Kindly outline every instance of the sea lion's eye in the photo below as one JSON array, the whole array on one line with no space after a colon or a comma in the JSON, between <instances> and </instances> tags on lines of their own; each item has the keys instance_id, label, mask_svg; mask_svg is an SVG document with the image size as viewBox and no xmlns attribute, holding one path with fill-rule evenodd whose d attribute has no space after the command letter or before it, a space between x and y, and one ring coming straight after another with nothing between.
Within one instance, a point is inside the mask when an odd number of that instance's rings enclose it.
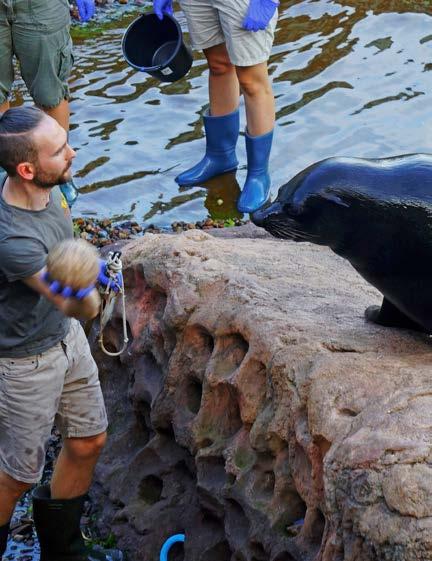
<instances>
[{"instance_id":1,"label":"sea lion's eye","mask_svg":"<svg viewBox=\"0 0 432 561\"><path fill-rule=\"evenodd\" d=\"M347 207L349 207L349 204L344 201L340 196L333 192L328 191L321 194L322 198L323 198L336 204L340 206Z\"/></svg>"}]
</instances>

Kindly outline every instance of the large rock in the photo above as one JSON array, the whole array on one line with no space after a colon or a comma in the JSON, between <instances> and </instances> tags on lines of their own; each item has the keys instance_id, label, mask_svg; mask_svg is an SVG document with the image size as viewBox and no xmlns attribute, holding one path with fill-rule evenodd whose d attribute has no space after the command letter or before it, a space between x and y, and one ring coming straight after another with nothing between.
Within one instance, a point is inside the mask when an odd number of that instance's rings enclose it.
<instances>
[{"instance_id":1,"label":"large rock","mask_svg":"<svg viewBox=\"0 0 432 561\"><path fill-rule=\"evenodd\" d=\"M432 404L431 347L427 336L365 324L363 313L366 306L380 302L380 295L356 274L349 264L322 247L263 239L217 239L201 231L191 231L179 236L151 235L127 245L124 254L128 321L131 343L119 361L97 353L111 424L107 448L96 472L103 506L101 524L111 527L121 547L129 549L132 560L156 560L164 539L177 532L186 533L185 561L432 561L432 439ZM118 347L121 335L119 309L106 335L112 346ZM183 559L180 551L174 551L171 559Z\"/></svg>"}]
</instances>

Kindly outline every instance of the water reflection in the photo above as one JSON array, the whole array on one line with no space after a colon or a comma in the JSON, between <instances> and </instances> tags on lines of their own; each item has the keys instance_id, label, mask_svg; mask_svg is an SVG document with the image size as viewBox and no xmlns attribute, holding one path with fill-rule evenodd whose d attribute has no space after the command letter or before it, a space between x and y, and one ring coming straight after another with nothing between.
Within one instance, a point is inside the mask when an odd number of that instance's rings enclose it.
<instances>
[{"instance_id":1,"label":"water reflection","mask_svg":"<svg viewBox=\"0 0 432 561\"><path fill-rule=\"evenodd\" d=\"M430 24L432 11L427 2L340 0L303 1L283 0L270 67L276 97L277 125L271 161L274 195L280 185L312 162L334 155L381 157L411 152L431 152L431 135L428 117L432 65ZM76 41L76 64L72 78L72 123L71 142L78 151L75 168L82 193L75 208L76 214L135 218L163 226L175 220L198 221L216 210L230 218L235 210L234 199L239 188L237 182L227 189L226 178L213 180L212 185L180 191L173 179L180 171L195 163L203 152L204 145L201 115L207 105L207 74L204 59L197 52L193 68L186 79L174 84L160 84L149 76L133 71L122 59L120 45L123 30L133 18L129 14L108 27L102 36ZM244 183L246 158L243 137L239 139L238 154L241 166L236 178L240 184ZM209 203L212 199L225 201L220 209ZM180 21L185 29L184 16L179 12Z\"/></svg>"}]
</instances>

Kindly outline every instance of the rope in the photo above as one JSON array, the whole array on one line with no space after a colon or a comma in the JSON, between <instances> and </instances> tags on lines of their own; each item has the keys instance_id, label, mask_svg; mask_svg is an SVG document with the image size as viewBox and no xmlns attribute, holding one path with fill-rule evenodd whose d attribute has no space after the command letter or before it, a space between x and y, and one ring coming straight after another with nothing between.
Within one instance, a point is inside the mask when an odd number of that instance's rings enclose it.
<instances>
[{"instance_id":1,"label":"rope","mask_svg":"<svg viewBox=\"0 0 432 561\"><path fill-rule=\"evenodd\" d=\"M102 298L100 312L100 328L98 342L103 352L109 356L114 357L118 356L123 353L127 346L128 342L125 299L126 298L122 273L122 263L120 258L121 252L109 252L107 261L106 270L109 279L108 283L102 294L106 297ZM103 331L106 325L110 320L113 312L117 296L121 296L122 321L123 327L123 344L121 348L118 352L112 352L107 350L104 344L103 337ZM119 278L121 282L117 282Z\"/></svg>"}]
</instances>

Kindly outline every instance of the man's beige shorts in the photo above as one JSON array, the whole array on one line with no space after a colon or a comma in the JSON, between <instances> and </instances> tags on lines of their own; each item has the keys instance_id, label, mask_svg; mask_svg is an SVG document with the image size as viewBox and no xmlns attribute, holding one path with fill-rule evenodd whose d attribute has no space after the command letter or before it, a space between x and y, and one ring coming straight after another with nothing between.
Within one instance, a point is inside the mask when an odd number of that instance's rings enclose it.
<instances>
[{"instance_id":1,"label":"man's beige shorts","mask_svg":"<svg viewBox=\"0 0 432 561\"><path fill-rule=\"evenodd\" d=\"M179 0L187 20L191 41L194 48L201 50L225 43L232 64L236 66L252 66L267 61L270 55L274 37L274 32L277 20L277 10L266 29L254 32L243 29L242 23L246 15L250 0Z\"/></svg>"},{"instance_id":2,"label":"man's beige shorts","mask_svg":"<svg viewBox=\"0 0 432 561\"><path fill-rule=\"evenodd\" d=\"M105 431L107 427L107 418L96 365L91 355L89 346L82 327L77 320L72 320L70 330L66 338L44 353L24 358L13 359L0 358L0 470L6 473L16 480L28 483L34 483L40 480L44 466L46 449L54 422L64 438L94 436Z\"/></svg>"}]
</instances>

